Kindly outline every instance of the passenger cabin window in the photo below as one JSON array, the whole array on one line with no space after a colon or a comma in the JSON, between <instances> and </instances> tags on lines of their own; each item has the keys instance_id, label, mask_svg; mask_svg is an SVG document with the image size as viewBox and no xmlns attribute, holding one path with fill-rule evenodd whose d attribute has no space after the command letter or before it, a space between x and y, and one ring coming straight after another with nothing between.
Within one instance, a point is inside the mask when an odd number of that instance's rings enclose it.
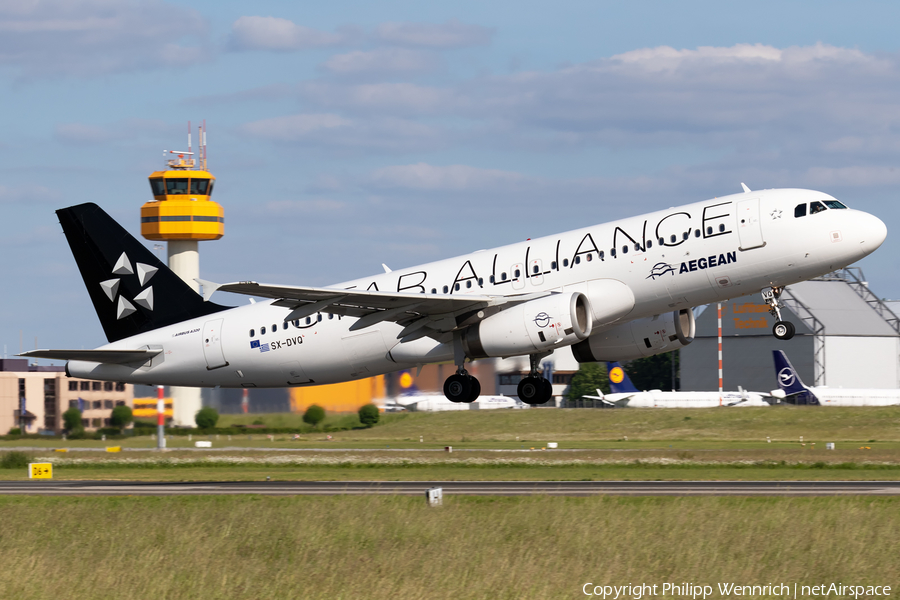
<instances>
[{"instance_id":1,"label":"passenger cabin window","mask_svg":"<svg viewBox=\"0 0 900 600\"><path fill-rule=\"evenodd\" d=\"M810 203L810 215L818 213L826 210L825 206L821 202L815 201Z\"/></svg>"},{"instance_id":2,"label":"passenger cabin window","mask_svg":"<svg viewBox=\"0 0 900 600\"><path fill-rule=\"evenodd\" d=\"M502 272L501 275L501 281L506 281L507 279L507 274L504 272Z\"/></svg>"},{"instance_id":3,"label":"passenger cabin window","mask_svg":"<svg viewBox=\"0 0 900 600\"><path fill-rule=\"evenodd\" d=\"M698 229L696 229L695 232L695 237L700 237L701 233L702 232Z\"/></svg>"},{"instance_id":4,"label":"passenger cabin window","mask_svg":"<svg viewBox=\"0 0 900 600\"><path fill-rule=\"evenodd\" d=\"M710 226L708 226L706 231L707 235L712 235L713 231L713 228Z\"/></svg>"},{"instance_id":5,"label":"passenger cabin window","mask_svg":"<svg viewBox=\"0 0 900 600\"><path fill-rule=\"evenodd\" d=\"M437 292L436 288L432 288L431 291L432 294L436 294Z\"/></svg>"},{"instance_id":6,"label":"passenger cabin window","mask_svg":"<svg viewBox=\"0 0 900 600\"><path fill-rule=\"evenodd\" d=\"M154 178L149 180L151 185L152 193L155 196L166 195L165 187L164 178Z\"/></svg>"},{"instance_id":7,"label":"passenger cabin window","mask_svg":"<svg viewBox=\"0 0 900 600\"><path fill-rule=\"evenodd\" d=\"M615 248L611 248L610 250L610 254L614 259L616 256L616 250Z\"/></svg>"},{"instance_id":8,"label":"passenger cabin window","mask_svg":"<svg viewBox=\"0 0 900 600\"><path fill-rule=\"evenodd\" d=\"M255 337L255 329L250 329L249 334L250 338Z\"/></svg>"},{"instance_id":9,"label":"passenger cabin window","mask_svg":"<svg viewBox=\"0 0 900 600\"><path fill-rule=\"evenodd\" d=\"M538 265L534 265L533 268L533 272L534 274L538 274L539 272L539 267Z\"/></svg>"},{"instance_id":10,"label":"passenger cabin window","mask_svg":"<svg viewBox=\"0 0 900 600\"><path fill-rule=\"evenodd\" d=\"M265 335L266 333L266 329L265 327L261 327L260 330L260 335Z\"/></svg>"},{"instance_id":11,"label":"passenger cabin window","mask_svg":"<svg viewBox=\"0 0 900 600\"><path fill-rule=\"evenodd\" d=\"M629 253L628 252L628 247L627 245L623 245L622 249L622 253L625 254Z\"/></svg>"},{"instance_id":12,"label":"passenger cabin window","mask_svg":"<svg viewBox=\"0 0 900 600\"><path fill-rule=\"evenodd\" d=\"M652 246L653 242L650 240L649 239L646 243L646 246L648 249L653 247ZM602 259L602 256L601 257Z\"/></svg>"},{"instance_id":13,"label":"passenger cabin window","mask_svg":"<svg viewBox=\"0 0 900 600\"><path fill-rule=\"evenodd\" d=\"M516 269L514 273L515 278L517 278L518 279L521 275L521 273L519 269Z\"/></svg>"},{"instance_id":14,"label":"passenger cabin window","mask_svg":"<svg viewBox=\"0 0 900 600\"><path fill-rule=\"evenodd\" d=\"M588 253L586 256L586 258L588 262L592 261L592 257L593 257L592 253Z\"/></svg>"},{"instance_id":15,"label":"passenger cabin window","mask_svg":"<svg viewBox=\"0 0 900 600\"><path fill-rule=\"evenodd\" d=\"M190 194L207 195L208 190L210 181L209 179L191 178L190 183Z\"/></svg>"},{"instance_id":16,"label":"passenger cabin window","mask_svg":"<svg viewBox=\"0 0 900 600\"><path fill-rule=\"evenodd\" d=\"M166 184L167 194L171 195L184 194L188 194L188 185L189 179L185 178L171 178L166 180Z\"/></svg>"},{"instance_id":17,"label":"passenger cabin window","mask_svg":"<svg viewBox=\"0 0 900 600\"><path fill-rule=\"evenodd\" d=\"M551 264L551 269L557 269L557 263L556 261L552 261Z\"/></svg>"},{"instance_id":18,"label":"passenger cabin window","mask_svg":"<svg viewBox=\"0 0 900 600\"><path fill-rule=\"evenodd\" d=\"M272 330L273 332L277 331L277 324L273 324L272 326Z\"/></svg>"},{"instance_id":19,"label":"passenger cabin window","mask_svg":"<svg viewBox=\"0 0 900 600\"><path fill-rule=\"evenodd\" d=\"M576 264L580 264L581 260L580 254L579 256L576 256L574 262Z\"/></svg>"},{"instance_id":20,"label":"passenger cabin window","mask_svg":"<svg viewBox=\"0 0 900 600\"><path fill-rule=\"evenodd\" d=\"M564 267L568 267L569 265L569 261L568 259L564 259L563 264Z\"/></svg>"},{"instance_id":21,"label":"passenger cabin window","mask_svg":"<svg viewBox=\"0 0 900 600\"><path fill-rule=\"evenodd\" d=\"M457 291L461 290L460 289L460 284L458 283L457 282L454 286L454 290Z\"/></svg>"},{"instance_id":22,"label":"passenger cabin window","mask_svg":"<svg viewBox=\"0 0 900 600\"><path fill-rule=\"evenodd\" d=\"M605 255L604 251L600 250L598 254L600 259L603 260Z\"/></svg>"},{"instance_id":23,"label":"passenger cabin window","mask_svg":"<svg viewBox=\"0 0 900 600\"><path fill-rule=\"evenodd\" d=\"M670 237L670 241L671 243L675 243L677 238L676 237L673 233Z\"/></svg>"},{"instance_id":24,"label":"passenger cabin window","mask_svg":"<svg viewBox=\"0 0 900 600\"><path fill-rule=\"evenodd\" d=\"M446 286L443 286L443 293L446 294L450 291L449 290L448 286L444 285Z\"/></svg>"}]
</instances>

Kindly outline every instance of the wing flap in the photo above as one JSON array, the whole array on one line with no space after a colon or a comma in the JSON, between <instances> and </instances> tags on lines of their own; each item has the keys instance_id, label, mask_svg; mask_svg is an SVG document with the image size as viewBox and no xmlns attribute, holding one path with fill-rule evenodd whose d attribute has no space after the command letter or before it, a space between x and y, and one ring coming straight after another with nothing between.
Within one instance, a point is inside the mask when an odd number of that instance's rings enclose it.
<instances>
[{"instance_id":1,"label":"wing flap","mask_svg":"<svg viewBox=\"0 0 900 600\"><path fill-rule=\"evenodd\" d=\"M114 364L138 364L147 362L162 352L162 350L108 350L104 349L86 350L72 350L66 349L54 350L40 349L21 353L20 356L71 361L81 361Z\"/></svg>"}]
</instances>

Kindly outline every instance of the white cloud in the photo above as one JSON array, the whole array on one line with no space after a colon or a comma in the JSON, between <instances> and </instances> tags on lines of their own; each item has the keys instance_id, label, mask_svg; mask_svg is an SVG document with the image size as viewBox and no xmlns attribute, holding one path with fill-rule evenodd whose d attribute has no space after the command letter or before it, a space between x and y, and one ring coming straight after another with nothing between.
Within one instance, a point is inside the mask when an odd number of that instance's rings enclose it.
<instances>
[{"instance_id":1,"label":"white cloud","mask_svg":"<svg viewBox=\"0 0 900 600\"><path fill-rule=\"evenodd\" d=\"M488 45L493 35L493 29L469 24L462 23L456 20L450 20L442 24L398 22L384 23L377 27L376 32L377 39L390 44L438 48L451 48Z\"/></svg>"},{"instance_id":2,"label":"white cloud","mask_svg":"<svg viewBox=\"0 0 900 600\"><path fill-rule=\"evenodd\" d=\"M435 114L451 114L458 111L453 105L456 101L453 91L410 83L402 83L388 82L345 85L319 82L304 84L301 88L301 97L321 107L342 108L352 112L392 114L426 113Z\"/></svg>"},{"instance_id":3,"label":"white cloud","mask_svg":"<svg viewBox=\"0 0 900 600\"><path fill-rule=\"evenodd\" d=\"M379 150L396 152L432 148L441 144L436 128L413 121L389 117L359 120L353 120L329 113L315 114L299 114L273 118L247 123L240 128L248 135L277 142L350 151L362 151Z\"/></svg>"},{"instance_id":4,"label":"white cloud","mask_svg":"<svg viewBox=\"0 0 900 600\"><path fill-rule=\"evenodd\" d=\"M369 51L357 51L336 55L332 57L323 64L326 69L337 74L362 74L366 75L379 74L402 74L426 72L434 70L440 64L437 56L431 52L402 48L380 48Z\"/></svg>"},{"instance_id":5,"label":"white cloud","mask_svg":"<svg viewBox=\"0 0 900 600\"><path fill-rule=\"evenodd\" d=\"M64 75L93 76L114 72L188 65L208 60L210 53L207 37L207 23L196 11L158 1L94 0L33 0L19 3L7 2L0 4L0 64L15 67L23 78Z\"/></svg>"},{"instance_id":6,"label":"white cloud","mask_svg":"<svg viewBox=\"0 0 900 600\"><path fill-rule=\"evenodd\" d=\"M233 22L230 43L231 48L238 50L260 50L291 51L339 45L347 41L347 35L343 34L324 32L296 24L289 20L277 17L243 16Z\"/></svg>"},{"instance_id":7,"label":"white cloud","mask_svg":"<svg viewBox=\"0 0 900 600\"><path fill-rule=\"evenodd\" d=\"M381 168L373 172L370 178L370 183L374 188L387 189L401 189L423 191L451 191L455 192L476 190L481 191L502 189L508 191L519 190L533 185L537 180L514 172L480 168L464 165L436 166L424 163L408 165L398 165Z\"/></svg>"}]
</instances>

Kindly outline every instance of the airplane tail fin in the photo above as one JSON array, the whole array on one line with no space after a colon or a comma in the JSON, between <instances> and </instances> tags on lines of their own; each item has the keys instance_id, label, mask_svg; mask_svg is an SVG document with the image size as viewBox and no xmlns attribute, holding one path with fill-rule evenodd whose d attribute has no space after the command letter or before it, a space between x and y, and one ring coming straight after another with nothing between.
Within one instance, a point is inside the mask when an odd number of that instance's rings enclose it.
<instances>
[{"instance_id":1,"label":"airplane tail fin","mask_svg":"<svg viewBox=\"0 0 900 600\"><path fill-rule=\"evenodd\" d=\"M784 392L786 402L794 404L807 404L818 405L819 401L815 395L802 381L796 370L792 365L784 352L780 350L773 350L773 356L775 364L776 375L780 389Z\"/></svg>"},{"instance_id":2,"label":"airplane tail fin","mask_svg":"<svg viewBox=\"0 0 900 600\"><path fill-rule=\"evenodd\" d=\"M192 318L217 312L228 308L206 301L96 204L88 203L57 210L57 215L107 338L111 342Z\"/></svg>"},{"instance_id":3,"label":"airplane tail fin","mask_svg":"<svg viewBox=\"0 0 900 600\"><path fill-rule=\"evenodd\" d=\"M776 374L779 386L786 394L795 394L807 390L800 377L792 365L784 352L780 350L774 350L773 355L775 366Z\"/></svg>"},{"instance_id":4,"label":"airplane tail fin","mask_svg":"<svg viewBox=\"0 0 900 600\"><path fill-rule=\"evenodd\" d=\"M633 384L624 370L618 362L607 362L609 383L611 393L631 393L639 391Z\"/></svg>"}]
</instances>

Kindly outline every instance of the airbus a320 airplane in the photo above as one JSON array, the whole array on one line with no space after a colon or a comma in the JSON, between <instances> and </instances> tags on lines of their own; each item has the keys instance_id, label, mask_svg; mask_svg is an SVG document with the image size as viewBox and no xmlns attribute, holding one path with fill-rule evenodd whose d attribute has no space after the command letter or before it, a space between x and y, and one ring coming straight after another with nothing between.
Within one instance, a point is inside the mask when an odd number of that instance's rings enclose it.
<instances>
[{"instance_id":1,"label":"airbus a320 airplane","mask_svg":"<svg viewBox=\"0 0 900 600\"><path fill-rule=\"evenodd\" d=\"M37 350L23 355L67 360L67 374L77 378L182 386L263 387L305 386L346 381L452 359L458 370L443 385L448 400L474 402L481 386L465 369L466 359L530 355L531 373L518 384L519 399L530 404L543 403L551 397L551 384L538 374L539 360L558 348L570 345L578 361L626 360L668 352L689 344L695 333L692 307L760 291L777 319L773 333L784 340L793 336L794 326L780 318L779 297L784 287L849 265L876 250L887 236L884 223L870 214L848 208L829 195L811 190L787 189L752 192L745 186L742 193L393 271L324 288L265 284L249 281L220 285L203 282L204 298L197 294L95 204L84 204L56 211L110 344L94 350ZM269 299L232 309L207 301L215 289Z\"/></svg>"}]
</instances>

